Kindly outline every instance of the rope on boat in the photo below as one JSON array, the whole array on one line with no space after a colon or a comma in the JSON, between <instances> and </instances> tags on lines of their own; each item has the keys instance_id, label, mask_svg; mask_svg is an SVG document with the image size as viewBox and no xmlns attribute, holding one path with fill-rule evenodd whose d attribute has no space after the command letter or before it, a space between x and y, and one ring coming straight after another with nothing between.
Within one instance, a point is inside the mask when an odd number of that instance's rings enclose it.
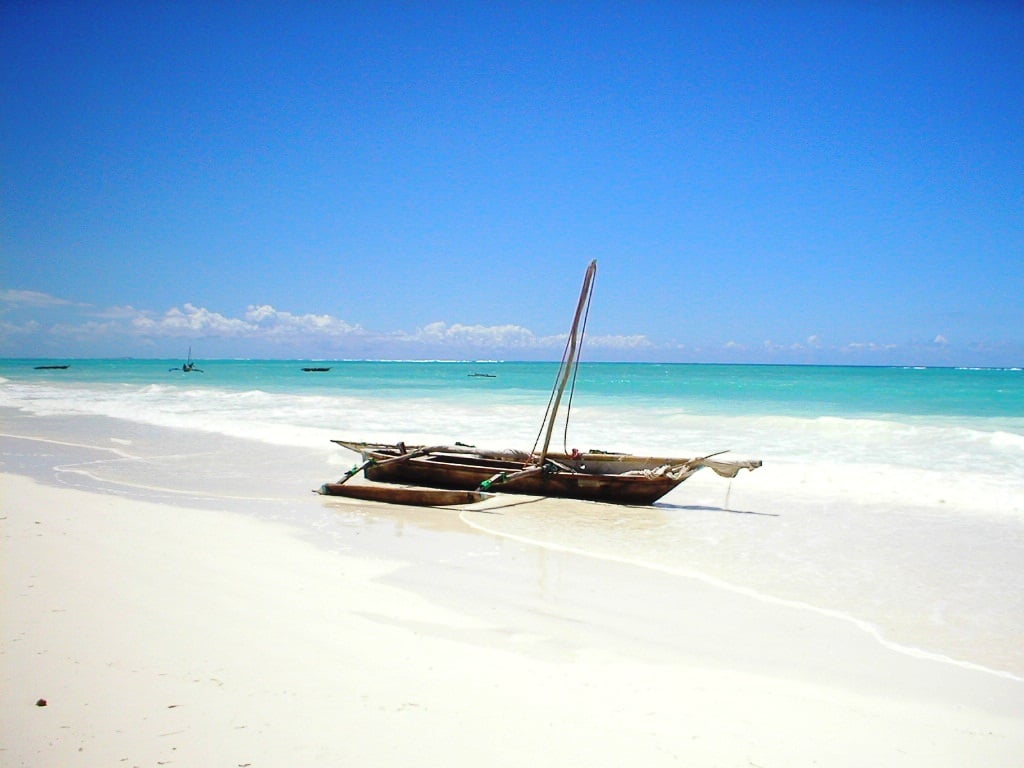
<instances>
[{"instance_id":1,"label":"rope on boat","mask_svg":"<svg viewBox=\"0 0 1024 768\"><path fill-rule=\"evenodd\" d=\"M500 472L484 481L478 486L477 490L483 491L487 491L496 485L504 485L515 481L525 476L534 474L542 471L549 474L559 471L551 463L546 462L541 465L531 465L510 474L504 472Z\"/></svg>"},{"instance_id":2,"label":"rope on boat","mask_svg":"<svg viewBox=\"0 0 1024 768\"><path fill-rule=\"evenodd\" d=\"M345 483L354 476L368 467L377 463L376 460L371 458L363 463L362 465L354 466L349 470L345 474L342 478L338 480L337 485L340 485Z\"/></svg>"}]
</instances>

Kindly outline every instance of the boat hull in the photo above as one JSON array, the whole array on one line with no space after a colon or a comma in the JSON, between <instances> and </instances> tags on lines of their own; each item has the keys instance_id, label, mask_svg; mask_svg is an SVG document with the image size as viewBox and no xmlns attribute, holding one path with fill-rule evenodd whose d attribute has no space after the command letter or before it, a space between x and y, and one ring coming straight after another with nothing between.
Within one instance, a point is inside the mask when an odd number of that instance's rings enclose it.
<instances>
[{"instance_id":1,"label":"boat hull","mask_svg":"<svg viewBox=\"0 0 1024 768\"><path fill-rule=\"evenodd\" d=\"M632 505L651 505L670 491L683 480L664 479L654 482L641 478L614 476L551 474L541 473L492 486L493 490L508 493L567 498ZM494 475L471 469L445 469L442 473L436 466L425 466L425 462L412 461L400 465L374 468L366 470L366 477L373 481L391 483L414 483L452 489L472 490L479 487Z\"/></svg>"},{"instance_id":2,"label":"boat hull","mask_svg":"<svg viewBox=\"0 0 1024 768\"><path fill-rule=\"evenodd\" d=\"M551 462L541 469L522 454L451 449L447 450L355 443L336 440L338 444L360 453L366 463L363 471L368 480L382 483L407 484L466 491L488 490L509 493L577 499L631 505L651 505L700 468L693 460L650 458L610 454L548 455ZM657 474L658 467L674 466L674 471Z\"/></svg>"}]
</instances>

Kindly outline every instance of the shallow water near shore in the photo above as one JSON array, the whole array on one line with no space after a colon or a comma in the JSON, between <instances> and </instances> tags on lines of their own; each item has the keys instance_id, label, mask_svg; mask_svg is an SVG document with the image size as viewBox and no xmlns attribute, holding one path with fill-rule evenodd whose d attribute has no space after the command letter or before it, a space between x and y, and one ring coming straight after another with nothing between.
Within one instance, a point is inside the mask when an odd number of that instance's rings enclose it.
<instances>
[{"instance_id":1,"label":"shallow water near shore","mask_svg":"<svg viewBox=\"0 0 1024 768\"><path fill-rule=\"evenodd\" d=\"M568 446L690 456L730 447L736 457L764 459L764 468L731 481L700 472L651 508L626 508L578 502L524 503L486 513L443 511L466 531L649 571L665 579L696 579L721 590L836 617L899 654L917 655L1024 679L1024 408L1024 374L1018 371L917 371L901 369L771 370L723 366L672 366L667 382L661 366L609 366L588 368L573 405ZM5 469L85 489L227 509L293 523L323 546L351 546L345 527L363 526L362 547L383 551L395 541L397 526L437 519L439 512L417 515L373 505L352 505L315 497L309 490L340 475L358 459L328 442L332 437L438 443L460 441L493 447L529 447L536 436L554 366L542 363L331 364L329 373L304 373L296 362L231 363L231 377L209 363L201 377L171 373L162 361L140 361L115 374L108 362L74 363L68 371L40 372L6 361L1 371ZM597 394L587 394L587 378L598 379ZM700 381L688 390L682 382L696 373Z\"/></svg>"}]
</instances>

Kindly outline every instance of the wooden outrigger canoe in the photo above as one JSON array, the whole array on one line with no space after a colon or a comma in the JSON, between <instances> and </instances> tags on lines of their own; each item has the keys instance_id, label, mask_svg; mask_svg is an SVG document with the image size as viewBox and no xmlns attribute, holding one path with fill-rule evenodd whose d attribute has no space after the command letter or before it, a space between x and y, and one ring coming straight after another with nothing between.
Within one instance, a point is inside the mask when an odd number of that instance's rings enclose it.
<instances>
[{"instance_id":1,"label":"wooden outrigger canoe","mask_svg":"<svg viewBox=\"0 0 1024 768\"><path fill-rule=\"evenodd\" d=\"M562 396L578 363L596 268L594 260L587 269L566 348L541 428L544 438L540 450L541 434L531 451L490 451L462 445L426 447L333 440L338 444L361 455L363 464L352 469L335 484L340 492L351 477L362 470L367 480L396 484L413 484L432 488L472 492L502 492L589 500L622 504L647 505L654 503L701 468L707 467L724 477L734 477L742 469L754 470L762 465L760 460L732 461L717 459L721 452L694 458L646 457L601 452L559 453L548 451Z\"/></svg>"},{"instance_id":2,"label":"wooden outrigger canoe","mask_svg":"<svg viewBox=\"0 0 1024 768\"><path fill-rule=\"evenodd\" d=\"M708 456L693 458L646 457L598 452L569 454L548 453L542 463L537 456L519 451L486 451L467 446L408 446L333 440L337 444L360 455L364 462L351 473L362 471L368 480L381 483L405 483L453 490L498 492L570 498L634 505L651 505L700 469L706 467L725 477L733 477L742 469L756 469L761 461L727 461Z\"/></svg>"}]
</instances>

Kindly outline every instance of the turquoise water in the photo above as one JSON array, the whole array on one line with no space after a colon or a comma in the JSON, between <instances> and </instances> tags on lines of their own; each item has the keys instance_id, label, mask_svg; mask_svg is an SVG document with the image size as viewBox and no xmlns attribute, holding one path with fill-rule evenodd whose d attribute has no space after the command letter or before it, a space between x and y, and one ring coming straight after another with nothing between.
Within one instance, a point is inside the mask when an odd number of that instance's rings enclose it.
<instances>
[{"instance_id":1,"label":"turquoise water","mask_svg":"<svg viewBox=\"0 0 1024 768\"><path fill-rule=\"evenodd\" d=\"M574 397L564 397L560 417L570 416L568 429L560 423L553 448L692 456L726 449L744 457L798 462L807 467L825 462L853 465L878 462L930 471L938 467L971 466L971 471L1024 478L1024 370L984 369L622 364L598 363L581 365ZM438 444L458 441L482 446L527 449L534 445L558 369L555 363L198 360L202 373L183 373L174 360L72 360L66 370L37 370L35 366L59 361L0 360L0 404L29 414L53 416L86 415L111 417L155 426L190 429L270 443L314 448L330 444L332 438ZM327 372L304 372L303 367L328 367Z\"/></svg>"},{"instance_id":2,"label":"turquoise water","mask_svg":"<svg viewBox=\"0 0 1024 768\"><path fill-rule=\"evenodd\" d=\"M584 363L579 370L575 403L584 404L668 406L708 414L860 417L882 415L1024 418L1024 371L1017 369L780 366ZM335 396L393 395L467 401L475 403L534 402L547 397L558 369L555 363L491 362L259 361L217 360L197 362L203 373L182 374L178 360L1 360L0 377L25 384L160 386L201 390ZM35 370L35 365L68 364L67 370ZM303 372L302 367L329 367L331 371L318 373Z\"/></svg>"}]
</instances>

